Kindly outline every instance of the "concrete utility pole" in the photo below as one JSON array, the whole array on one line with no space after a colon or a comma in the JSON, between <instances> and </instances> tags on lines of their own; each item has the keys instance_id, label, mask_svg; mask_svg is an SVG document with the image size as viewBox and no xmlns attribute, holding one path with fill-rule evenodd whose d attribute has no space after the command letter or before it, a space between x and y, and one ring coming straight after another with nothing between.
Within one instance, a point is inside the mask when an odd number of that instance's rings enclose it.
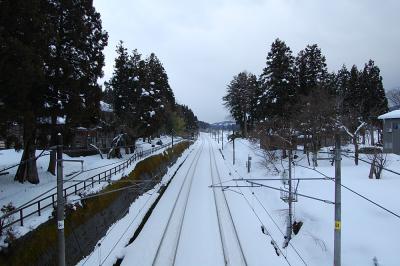
<instances>
[{"instance_id":1,"label":"concrete utility pole","mask_svg":"<svg viewBox=\"0 0 400 266\"><path fill-rule=\"evenodd\" d=\"M235 133L233 129L233 165L235 165Z\"/></svg>"},{"instance_id":2,"label":"concrete utility pole","mask_svg":"<svg viewBox=\"0 0 400 266\"><path fill-rule=\"evenodd\" d=\"M57 224L58 246L58 266L65 266L65 248L64 227L64 207L63 184L63 163L62 159L63 147L63 141L61 133L58 134L57 158Z\"/></svg>"},{"instance_id":3,"label":"concrete utility pole","mask_svg":"<svg viewBox=\"0 0 400 266\"><path fill-rule=\"evenodd\" d=\"M247 168L248 173L250 173L251 167L251 159L252 159L250 155L248 155Z\"/></svg>"},{"instance_id":4,"label":"concrete utility pole","mask_svg":"<svg viewBox=\"0 0 400 266\"><path fill-rule=\"evenodd\" d=\"M174 133L172 129L171 133L172 141L172 148L174 145Z\"/></svg>"},{"instance_id":5,"label":"concrete utility pole","mask_svg":"<svg viewBox=\"0 0 400 266\"><path fill-rule=\"evenodd\" d=\"M222 142L221 140L222 148L223 151L223 140L224 142L223 138L224 132L223 131L223 127L222 129Z\"/></svg>"},{"instance_id":6,"label":"concrete utility pole","mask_svg":"<svg viewBox=\"0 0 400 266\"><path fill-rule=\"evenodd\" d=\"M289 189L288 187L289 192L288 199L288 216L287 231L285 245L286 246L288 245L291 239L292 233L292 223L293 225L292 217L293 213L292 208L292 203L293 199L292 194L292 150L290 147L289 152L289 163L288 172L289 170L288 179L288 183Z\"/></svg>"},{"instance_id":7,"label":"concrete utility pole","mask_svg":"<svg viewBox=\"0 0 400 266\"><path fill-rule=\"evenodd\" d=\"M293 160L292 148L290 148L289 151L289 212L288 233L287 238L288 236L288 244L292 236L292 223L293 225L292 217L293 213L292 204L293 199L292 194L292 158Z\"/></svg>"},{"instance_id":8,"label":"concrete utility pole","mask_svg":"<svg viewBox=\"0 0 400 266\"><path fill-rule=\"evenodd\" d=\"M334 243L334 266L341 266L341 149L341 142L340 135L338 132L335 136L335 220Z\"/></svg>"}]
</instances>

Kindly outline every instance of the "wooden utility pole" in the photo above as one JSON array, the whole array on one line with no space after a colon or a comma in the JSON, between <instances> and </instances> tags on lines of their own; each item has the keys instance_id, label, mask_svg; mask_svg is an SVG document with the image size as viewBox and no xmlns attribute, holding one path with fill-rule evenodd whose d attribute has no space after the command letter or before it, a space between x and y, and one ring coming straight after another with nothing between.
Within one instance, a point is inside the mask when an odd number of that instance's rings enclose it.
<instances>
[{"instance_id":1,"label":"wooden utility pole","mask_svg":"<svg viewBox=\"0 0 400 266\"><path fill-rule=\"evenodd\" d=\"M63 144L62 136L59 132L58 136L57 157L57 225L58 247L58 266L65 266L65 246L64 225L64 207L63 184L63 160L62 162Z\"/></svg>"},{"instance_id":2,"label":"wooden utility pole","mask_svg":"<svg viewBox=\"0 0 400 266\"><path fill-rule=\"evenodd\" d=\"M341 143L340 134L337 133L335 136L335 219L334 242L334 266L341 266L341 149Z\"/></svg>"}]
</instances>

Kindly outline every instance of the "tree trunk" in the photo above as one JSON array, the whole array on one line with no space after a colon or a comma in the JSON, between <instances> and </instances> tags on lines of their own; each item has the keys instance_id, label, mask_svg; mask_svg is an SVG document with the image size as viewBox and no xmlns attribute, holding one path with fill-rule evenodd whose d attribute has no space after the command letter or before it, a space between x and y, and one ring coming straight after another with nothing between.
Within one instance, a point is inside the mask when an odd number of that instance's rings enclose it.
<instances>
[{"instance_id":1,"label":"tree trunk","mask_svg":"<svg viewBox=\"0 0 400 266\"><path fill-rule=\"evenodd\" d=\"M287 158L287 155L285 147L283 150L282 148L282 157L283 159Z\"/></svg>"},{"instance_id":2,"label":"tree trunk","mask_svg":"<svg viewBox=\"0 0 400 266\"><path fill-rule=\"evenodd\" d=\"M358 147L357 135L356 134L353 138L353 142L355 150L355 156L354 161L355 159L355 165L358 165L358 160L359 156Z\"/></svg>"},{"instance_id":3,"label":"tree trunk","mask_svg":"<svg viewBox=\"0 0 400 266\"><path fill-rule=\"evenodd\" d=\"M247 138L247 115L245 111L244 114L244 122L243 137L246 138Z\"/></svg>"},{"instance_id":4,"label":"tree trunk","mask_svg":"<svg viewBox=\"0 0 400 266\"><path fill-rule=\"evenodd\" d=\"M371 125L370 130L371 144L373 147L375 144L374 133L374 129L373 125Z\"/></svg>"},{"instance_id":5,"label":"tree trunk","mask_svg":"<svg viewBox=\"0 0 400 266\"><path fill-rule=\"evenodd\" d=\"M369 179L373 179L373 178L375 171L376 155L376 153L373 157L373 160L372 161L369 175Z\"/></svg>"},{"instance_id":6,"label":"tree trunk","mask_svg":"<svg viewBox=\"0 0 400 266\"><path fill-rule=\"evenodd\" d=\"M313 161L312 159L313 163L313 167L318 167L318 160L317 162L318 154L318 141L315 136L315 134L313 134L312 139L312 145Z\"/></svg>"},{"instance_id":7,"label":"tree trunk","mask_svg":"<svg viewBox=\"0 0 400 266\"><path fill-rule=\"evenodd\" d=\"M365 134L365 130L362 130L362 144L365 145L366 138Z\"/></svg>"},{"instance_id":8,"label":"tree trunk","mask_svg":"<svg viewBox=\"0 0 400 266\"><path fill-rule=\"evenodd\" d=\"M14 180L21 182L27 181L34 184L39 184L39 179L37 170L35 154L36 150L35 142L36 138L36 128L34 115L32 111L27 111L24 115L24 149L20 164L17 170Z\"/></svg>"},{"instance_id":9,"label":"tree trunk","mask_svg":"<svg viewBox=\"0 0 400 266\"><path fill-rule=\"evenodd\" d=\"M377 130L377 133L378 143L381 143L382 145L381 131L379 127Z\"/></svg>"}]
</instances>

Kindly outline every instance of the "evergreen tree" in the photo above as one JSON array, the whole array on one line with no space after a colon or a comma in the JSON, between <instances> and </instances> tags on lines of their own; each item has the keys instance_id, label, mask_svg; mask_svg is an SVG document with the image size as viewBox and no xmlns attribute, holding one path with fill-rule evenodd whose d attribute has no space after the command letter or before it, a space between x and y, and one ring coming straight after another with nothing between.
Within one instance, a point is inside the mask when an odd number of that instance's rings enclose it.
<instances>
[{"instance_id":1,"label":"evergreen tree","mask_svg":"<svg viewBox=\"0 0 400 266\"><path fill-rule=\"evenodd\" d=\"M353 65L348 75L346 84L342 84L345 86L345 90L343 92L343 116L346 116L355 122L352 124L356 125L361 118L363 102L364 100L363 94L361 89L360 78L360 73L355 65ZM349 128L355 130L354 125Z\"/></svg>"},{"instance_id":2,"label":"evergreen tree","mask_svg":"<svg viewBox=\"0 0 400 266\"><path fill-rule=\"evenodd\" d=\"M304 50L300 51L296 59L295 64L296 74L296 78L298 86L298 94L307 96L315 89L320 88L325 81L327 74L327 69L325 56L323 56L321 51L316 44L308 45Z\"/></svg>"},{"instance_id":3,"label":"evergreen tree","mask_svg":"<svg viewBox=\"0 0 400 266\"><path fill-rule=\"evenodd\" d=\"M342 115L343 112L339 110L343 110L344 106L344 100L345 96L348 92L348 85L349 81L350 73L345 65L342 65L342 67L338 72L336 76L336 89L335 93L338 99L337 108L339 108L338 112Z\"/></svg>"},{"instance_id":4,"label":"evergreen tree","mask_svg":"<svg viewBox=\"0 0 400 266\"><path fill-rule=\"evenodd\" d=\"M129 112L127 109L130 103L130 95L131 83L132 69L129 57L127 50L123 45L122 41L118 44L116 49L117 55L114 65L114 70L113 75L108 83L105 84L108 90L112 91L112 102L114 111L117 116L122 122L126 122L127 118L125 116L129 114Z\"/></svg>"},{"instance_id":5,"label":"evergreen tree","mask_svg":"<svg viewBox=\"0 0 400 266\"><path fill-rule=\"evenodd\" d=\"M227 94L223 98L224 104L228 109L232 116L241 127L244 137L247 137L248 123L248 119L252 109L252 98L254 98L258 87L258 82L256 76L253 74L245 72L242 72L235 76L228 86L227 90Z\"/></svg>"},{"instance_id":6,"label":"evergreen tree","mask_svg":"<svg viewBox=\"0 0 400 266\"><path fill-rule=\"evenodd\" d=\"M298 111L297 116L298 127L303 134L308 137L311 136L311 147L315 157L317 156L317 152L322 135L329 126L329 119L335 114L332 95L332 82L334 79L333 75L329 77L327 70L326 61L319 47L315 44L312 45L308 45L304 50L300 51L295 61L295 68L297 87L298 103L297 107ZM322 96L326 99L321 99Z\"/></svg>"},{"instance_id":7,"label":"evergreen tree","mask_svg":"<svg viewBox=\"0 0 400 266\"><path fill-rule=\"evenodd\" d=\"M0 1L0 100L1 120L2 124L18 122L17 123L23 127L23 133L24 151L14 180L21 182L28 181L32 183L39 183L35 157L37 128L37 120L43 114L44 98L46 91L44 71L46 50L48 46L48 28L42 12L45 8L46 2L38 0L27 1L19 0Z\"/></svg>"},{"instance_id":8,"label":"evergreen tree","mask_svg":"<svg viewBox=\"0 0 400 266\"><path fill-rule=\"evenodd\" d=\"M290 49L283 41L277 39L271 44L271 49L267 56L266 65L260 77L260 88L258 98L258 104L259 112L271 118L276 117L280 119L289 119L293 111L293 106L295 102L295 94L294 65L294 58ZM265 119L265 117L260 117L261 119Z\"/></svg>"},{"instance_id":9,"label":"evergreen tree","mask_svg":"<svg viewBox=\"0 0 400 266\"><path fill-rule=\"evenodd\" d=\"M169 113L174 111L175 101L174 95L168 81L168 77L162 64L153 52L145 61L145 77L140 98L141 110L140 110L144 134L147 136L151 136L159 133L159 129L166 124L167 118Z\"/></svg>"},{"instance_id":10,"label":"evergreen tree","mask_svg":"<svg viewBox=\"0 0 400 266\"><path fill-rule=\"evenodd\" d=\"M388 103L383 86L382 79L380 75L380 71L379 67L374 64L374 61L370 60L365 64L364 68L360 76L360 84L363 97L364 98L362 110L362 114L364 121L369 121L376 120L377 116L384 113L388 111Z\"/></svg>"},{"instance_id":11,"label":"evergreen tree","mask_svg":"<svg viewBox=\"0 0 400 266\"><path fill-rule=\"evenodd\" d=\"M94 8L91 0L79 0L75 1L61 0L51 0L45 13L48 23L52 30L46 60L46 75L48 90L46 94L46 117L51 117L51 145L56 145L56 135L59 130L56 126L58 116L65 117L70 128L79 125L88 126L97 122L99 114L99 102L101 98L101 89L96 80L103 75L102 68L104 64L104 56L102 52L107 43L107 33L103 31L99 14ZM48 170L55 175L55 153L53 150Z\"/></svg>"}]
</instances>

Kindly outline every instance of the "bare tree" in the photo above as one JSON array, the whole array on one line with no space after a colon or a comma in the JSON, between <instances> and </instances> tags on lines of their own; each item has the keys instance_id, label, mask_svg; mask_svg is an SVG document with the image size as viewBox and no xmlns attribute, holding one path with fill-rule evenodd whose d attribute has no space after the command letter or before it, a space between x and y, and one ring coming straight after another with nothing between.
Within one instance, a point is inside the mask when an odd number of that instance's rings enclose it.
<instances>
[{"instance_id":1,"label":"bare tree","mask_svg":"<svg viewBox=\"0 0 400 266\"><path fill-rule=\"evenodd\" d=\"M392 89L387 92L387 97L391 104L395 106L396 106L400 105L400 88L394 88L396 89Z\"/></svg>"},{"instance_id":2,"label":"bare tree","mask_svg":"<svg viewBox=\"0 0 400 266\"><path fill-rule=\"evenodd\" d=\"M352 133L346 126L342 125L341 124L341 128L344 129L347 134L351 137L354 147L355 151L355 155L354 157L355 161L355 165L358 165L359 155L359 144L358 139L360 131L366 124L365 122L360 122L360 123L354 131Z\"/></svg>"},{"instance_id":3,"label":"bare tree","mask_svg":"<svg viewBox=\"0 0 400 266\"><path fill-rule=\"evenodd\" d=\"M375 176L376 179L381 179L383 169L384 169L387 163L387 154L385 154L380 151L375 151L374 153L367 156L370 162L371 162L371 166L370 170L369 177L371 180Z\"/></svg>"}]
</instances>

